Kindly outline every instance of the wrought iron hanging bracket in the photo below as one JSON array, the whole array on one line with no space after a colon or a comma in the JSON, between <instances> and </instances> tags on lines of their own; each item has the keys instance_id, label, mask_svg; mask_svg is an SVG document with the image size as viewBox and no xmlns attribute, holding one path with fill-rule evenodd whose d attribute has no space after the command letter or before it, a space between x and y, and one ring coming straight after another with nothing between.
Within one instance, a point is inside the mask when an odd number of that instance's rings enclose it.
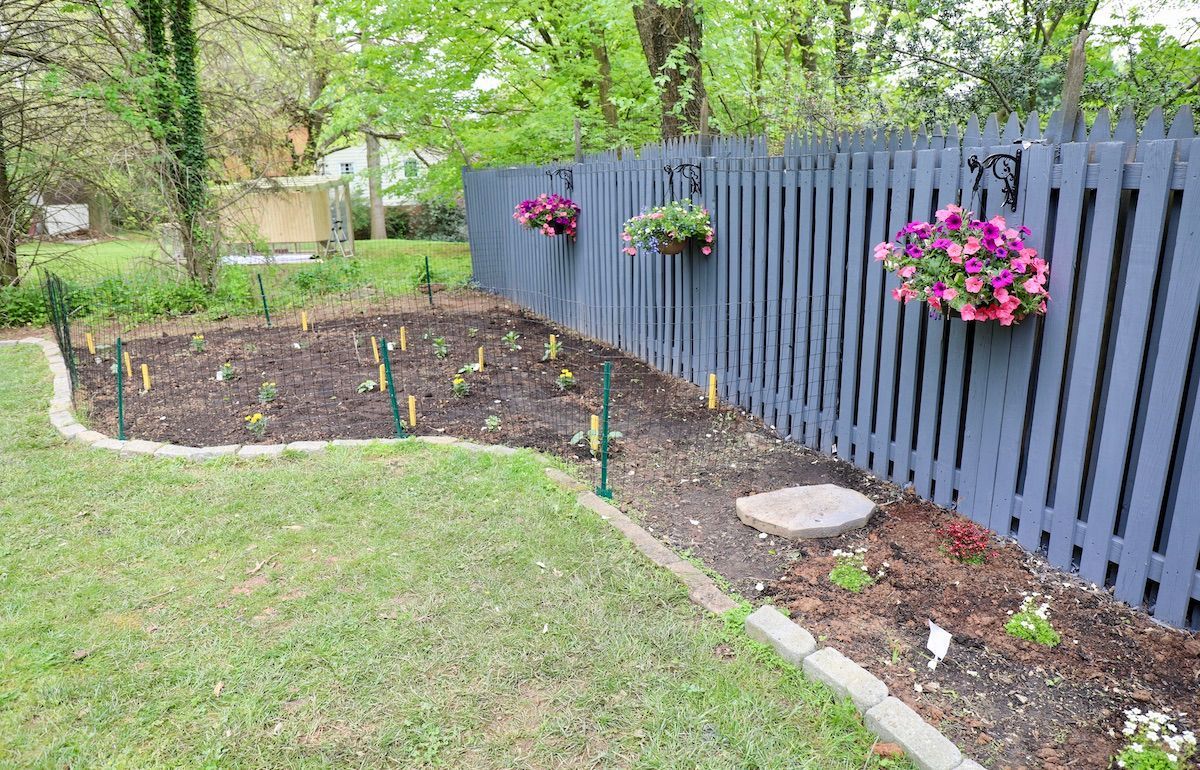
<instances>
[{"instance_id":1,"label":"wrought iron hanging bracket","mask_svg":"<svg viewBox=\"0 0 1200 770\"><path fill-rule=\"evenodd\" d=\"M573 192L573 169L564 167L547 171L545 173L552 182L556 177L564 182L564 187L569 197Z\"/></svg>"},{"instance_id":2,"label":"wrought iron hanging bracket","mask_svg":"<svg viewBox=\"0 0 1200 770\"><path fill-rule=\"evenodd\" d=\"M1020 178L1022 150L1018 148L1012 154L998 153L990 154L980 161L978 155L971 155L968 160L968 168L976 174L972 191L974 196L978 194L982 183L984 172L990 170L994 178L999 179L1002 185L1001 190L1004 197L1004 205L1014 212L1017 210Z\"/></svg>"},{"instance_id":3,"label":"wrought iron hanging bracket","mask_svg":"<svg viewBox=\"0 0 1200 770\"><path fill-rule=\"evenodd\" d=\"M689 195L695 195L699 193L701 189L701 168L698 164L682 163L675 166L667 165L663 168L668 178L668 185L673 194L674 177L677 172L680 176L689 183Z\"/></svg>"}]
</instances>

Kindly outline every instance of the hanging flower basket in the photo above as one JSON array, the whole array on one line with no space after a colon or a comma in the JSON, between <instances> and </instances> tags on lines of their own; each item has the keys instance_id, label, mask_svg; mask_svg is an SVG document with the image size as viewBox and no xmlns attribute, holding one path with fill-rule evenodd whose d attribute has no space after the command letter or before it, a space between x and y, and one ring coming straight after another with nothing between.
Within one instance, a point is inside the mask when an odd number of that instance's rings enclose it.
<instances>
[{"instance_id":1,"label":"hanging flower basket","mask_svg":"<svg viewBox=\"0 0 1200 770\"><path fill-rule=\"evenodd\" d=\"M690 200L686 200L652 208L648 211L633 217L626 222L622 233L623 251L632 256L642 250L664 255L673 255L682 252L688 240L695 240L701 243L700 250L704 255L712 254L713 230L708 209L696 206Z\"/></svg>"},{"instance_id":2,"label":"hanging flower basket","mask_svg":"<svg viewBox=\"0 0 1200 770\"><path fill-rule=\"evenodd\" d=\"M513 218L525 228L537 231L548 237L554 237L564 234L572 238L576 235L578 219L581 209L576 203L563 196L543 193L533 199L524 200L515 207Z\"/></svg>"},{"instance_id":3,"label":"hanging flower basket","mask_svg":"<svg viewBox=\"0 0 1200 770\"><path fill-rule=\"evenodd\" d=\"M926 302L935 313L945 316L955 315L965 321L998 321L1006 327L1030 315L1043 315L1047 310L1049 264L1023 241L1031 234L1027 226L1010 227L1001 215L988 220L975 220L973 213L951 203L936 212L935 222L912 221L897 233L894 242L880 242L874 249L875 259L901 279L901 285L892 291L893 299L907 303L915 299Z\"/></svg>"}]
</instances>

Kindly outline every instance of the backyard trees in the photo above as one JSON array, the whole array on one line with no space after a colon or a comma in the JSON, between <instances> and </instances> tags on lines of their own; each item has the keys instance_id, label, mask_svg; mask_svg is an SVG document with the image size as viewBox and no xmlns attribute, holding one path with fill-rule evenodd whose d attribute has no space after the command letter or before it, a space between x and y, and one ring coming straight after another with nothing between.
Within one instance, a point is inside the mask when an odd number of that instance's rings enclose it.
<instances>
[{"instance_id":1,"label":"backyard trees","mask_svg":"<svg viewBox=\"0 0 1200 770\"><path fill-rule=\"evenodd\" d=\"M670 138L699 130L702 106L706 100L704 81L700 57L702 42L702 27L692 0L642 0L634 4L633 11L643 52L661 100L661 130L664 138Z\"/></svg>"}]
</instances>

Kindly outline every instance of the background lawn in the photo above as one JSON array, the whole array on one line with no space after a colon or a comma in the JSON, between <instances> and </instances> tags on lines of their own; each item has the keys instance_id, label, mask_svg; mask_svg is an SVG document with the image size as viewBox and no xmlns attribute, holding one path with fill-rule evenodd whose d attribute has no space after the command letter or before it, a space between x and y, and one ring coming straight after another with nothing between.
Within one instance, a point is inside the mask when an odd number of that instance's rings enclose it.
<instances>
[{"instance_id":1,"label":"background lawn","mask_svg":"<svg viewBox=\"0 0 1200 770\"><path fill-rule=\"evenodd\" d=\"M161 263L157 244L147 236L129 235L121 238L85 245L38 243L23 244L19 249L25 269L32 263L57 273L69 283L68 302L73 317L84 322L118 317L131 324L153 319L202 312L213 318L262 312L256 277L261 273L272 309L289 309L309 304L315 299L365 289L380 297L392 297L415 292L428 257L434 281L454 286L466 283L472 277L469 245L458 242L390 240L357 242L355 256L348 260L337 257L312 262L253 266L231 265L221 268L216 291L210 294L183 279L178 270ZM0 287L0 326L42 325L48 322L40 270L33 270L20 287Z\"/></svg>"},{"instance_id":2,"label":"background lawn","mask_svg":"<svg viewBox=\"0 0 1200 770\"><path fill-rule=\"evenodd\" d=\"M23 766L370 766L477 768L858 768L879 766L854 712L718 621L703 617L670 575L644 562L617 533L544 478L537 457L500 458L415 443L257 462L231 459L200 465L146 458L127 459L62 443L47 424L48 374L39 350L0 348L0 754L4 764Z\"/></svg>"}]
</instances>

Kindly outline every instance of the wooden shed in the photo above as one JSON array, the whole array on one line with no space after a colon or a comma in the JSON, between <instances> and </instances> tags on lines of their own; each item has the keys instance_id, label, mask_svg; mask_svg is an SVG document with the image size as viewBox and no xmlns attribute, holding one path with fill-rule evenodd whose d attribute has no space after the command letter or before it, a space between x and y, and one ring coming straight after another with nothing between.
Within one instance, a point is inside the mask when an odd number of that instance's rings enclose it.
<instances>
[{"instance_id":1,"label":"wooden shed","mask_svg":"<svg viewBox=\"0 0 1200 770\"><path fill-rule=\"evenodd\" d=\"M351 219L349 180L341 177L303 176L261 178L221 188L221 231L232 257L323 257L329 254L353 254L353 230Z\"/></svg>"}]
</instances>

